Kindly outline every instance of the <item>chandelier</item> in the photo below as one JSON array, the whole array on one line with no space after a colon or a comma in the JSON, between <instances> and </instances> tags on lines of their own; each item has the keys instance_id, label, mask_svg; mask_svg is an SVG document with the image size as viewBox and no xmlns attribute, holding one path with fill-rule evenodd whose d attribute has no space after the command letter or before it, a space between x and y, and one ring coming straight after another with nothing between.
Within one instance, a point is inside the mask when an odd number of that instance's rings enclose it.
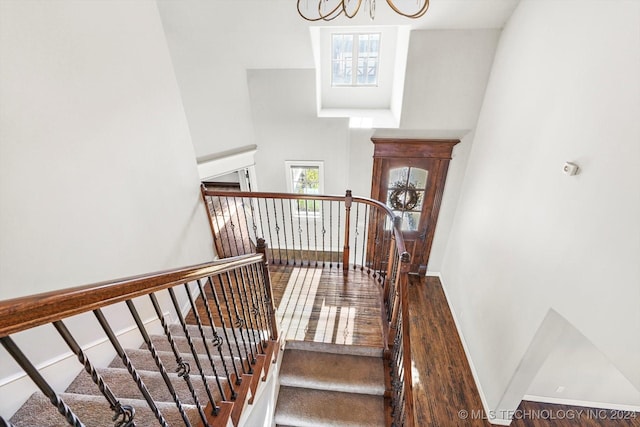
<instances>
[{"instance_id":1,"label":"chandelier","mask_svg":"<svg viewBox=\"0 0 640 427\"><path fill-rule=\"evenodd\" d=\"M309 21L330 21L341 15L343 15L350 19L355 17L364 2L371 19L375 19L376 0L297 0L297 10L301 17ZM419 18L425 14L429 6L429 0L386 0L387 4L398 14L409 18Z\"/></svg>"}]
</instances>

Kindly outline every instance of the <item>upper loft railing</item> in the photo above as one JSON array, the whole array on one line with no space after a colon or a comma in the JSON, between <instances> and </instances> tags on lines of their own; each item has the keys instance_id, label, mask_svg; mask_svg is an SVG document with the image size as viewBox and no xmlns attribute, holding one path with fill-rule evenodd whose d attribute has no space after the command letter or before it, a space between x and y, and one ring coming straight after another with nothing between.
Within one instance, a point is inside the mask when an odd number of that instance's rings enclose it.
<instances>
[{"instance_id":1,"label":"upper loft railing","mask_svg":"<svg viewBox=\"0 0 640 427\"><path fill-rule=\"evenodd\" d=\"M0 301L0 343L71 426L84 426L83 422L35 366L34 356L13 337L42 326L41 333L57 334L76 357L80 365L90 376L111 408L115 426L136 426L135 407L123 404L100 374L98 367L84 351L79 336L86 338L89 331L96 331L93 335L105 337L144 398L157 423L162 426L170 425L156 403L129 356L116 329L125 325L135 325L175 405L182 423L187 426L227 425L226 421L217 421L221 406L228 408L235 399L244 374L251 374L257 356L265 353L266 349L278 336L270 283L263 254L252 254L179 269ZM180 379L168 375L166 365L156 349L158 345L172 352ZM186 382L192 402L187 406L178 395L176 382ZM158 322L160 341L152 336L148 319ZM203 384L195 391L189 372ZM185 317L188 312L194 318L187 324ZM0 425L12 425L1 417ZM176 344L177 333L181 335L180 343Z\"/></svg>"},{"instance_id":2,"label":"upper loft railing","mask_svg":"<svg viewBox=\"0 0 640 427\"><path fill-rule=\"evenodd\" d=\"M209 189L202 185L202 194L209 211L209 217L217 251L221 258L254 252L255 243L261 238L268 242L267 258L271 264L339 268L346 273L356 270L374 277L381 287L383 299L383 340L389 362L388 396L392 410L390 426L414 426L409 327L409 310L407 297L408 275L410 256L406 251L400 227L400 221L386 205L373 199L352 196L348 189L345 196L332 196L258 192L224 191Z\"/></svg>"}]
</instances>

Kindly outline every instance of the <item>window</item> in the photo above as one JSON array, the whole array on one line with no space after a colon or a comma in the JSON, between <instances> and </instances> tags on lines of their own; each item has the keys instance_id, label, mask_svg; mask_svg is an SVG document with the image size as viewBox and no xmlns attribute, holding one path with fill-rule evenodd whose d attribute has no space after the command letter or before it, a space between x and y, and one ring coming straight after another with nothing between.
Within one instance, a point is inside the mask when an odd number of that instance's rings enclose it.
<instances>
[{"instance_id":1,"label":"window","mask_svg":"<svg viewBox=\"0 0 640 427\"><path fill-rule=\"evenodd\" d=\"M378 67L379 63L380 33L368 33L364 34L332 34L332 86L373 86L377 85Z\"/></svg>"},{"instance_id":2,"label":"window","mask_svg":"<svg viewBox=\"0 0 640 427\"><path fill-rule=\"evenodd\" d=\"M301 194L316 195L323 194L323 161L285 161L287 177L287 188L290 193ZM318 201L308 200L299 200L297 204L297 214L307 214L320 215L320 209L321 205Z\"/></svg>"},{"instance_id":3,"label":"window","mask_svg":"<svg viewBox=\"0 0 640 427\"><path fill-rule=\"evenodd\" d=\"M389 169L387 193L387 204L393 211L395 215L402 217L402 231L410 231L414 232L418 230L425 197L428 174L428 170L410 166L408 167Z\"/></svg>"}]
</instances>

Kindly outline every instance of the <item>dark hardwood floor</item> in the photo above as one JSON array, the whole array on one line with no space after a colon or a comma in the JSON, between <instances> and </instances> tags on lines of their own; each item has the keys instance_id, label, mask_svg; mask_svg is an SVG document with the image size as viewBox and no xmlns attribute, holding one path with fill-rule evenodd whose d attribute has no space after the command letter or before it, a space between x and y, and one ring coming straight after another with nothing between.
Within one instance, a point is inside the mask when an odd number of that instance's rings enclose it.
<instances>
[{"instance_id":1,"label":"dark hardwood floor","mask_svg":"<svg viewBox=\"0 0 640 427\"><path fill-rule=\"evenodd\" d=\"M409 294L410 302L412 357L415 368L414 376L414 392L417 426L491 426L486 419L482 419L484 414L481 401L439 279L435 277L426 277L410 276ZM574 426L597 427L640 426L640 413L636 413L523 401L514 413L511 427L559 427Z\"/></svg>"}]
</instances>

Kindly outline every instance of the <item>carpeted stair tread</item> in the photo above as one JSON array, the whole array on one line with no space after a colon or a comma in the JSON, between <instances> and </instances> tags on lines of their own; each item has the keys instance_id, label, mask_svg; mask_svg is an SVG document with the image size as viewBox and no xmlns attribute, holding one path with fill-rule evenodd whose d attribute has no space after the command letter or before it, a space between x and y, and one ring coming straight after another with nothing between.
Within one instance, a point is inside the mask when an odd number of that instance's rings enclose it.
<instances>
[{"instance_id":1,"label":"carpeted stair tread","mask_svg":"<svg viewBox=\"0 0 640 427\"><path fill-rule=\"evenodd\" d=\"M268 334L267 331L256 329L243 329L243 334L246 340L248 335L252 342L268 338ZM173 336L185 336L182 326L179 324L173 324L169 325L170 331ZM199 329L197 325L187 325L187 329L192 338L201 336ZM203 329L207 338L213 338L214 336L213 330L209 326L205 326ZM225 338L224 332L224 328L220 327L214 327L215 331L218 336ZM226 330L227 334L227 338L231 341L235 341L231 329L227 328ZM237 340L240 341L238 329L235 330Z\"/></svg>"},{"instance_id":2,"label":"carpeted stair tread","mask_svg":"<svg viewBox=\"0 0 640 427\"><path fill-rule=\"evenodd\" d=\"M369 427L385 425L384 404L384 396L378 396L302 388L281 386L275 413L275 424L282 425L305 427L341 426L348 427Z\"/></svg>"},{"instance_id":3,"label":"carpeted stair tread","mask_svg":"<svg viewBox=\"0 0 640 427\"><path fill-rule=\"evenodd\" d=\"M107 368L97 370L117 398L144 399L143 395L129 373L124 369ZM159 371L153 371L137 370L138 374L149 391L154 400L158 402L173 402L173 398ZM94 395L101 396L100 391L89 374L83 370L74 380L67 389L67 393ZM183 404L195 404L185 380L174 373L168 373L172 385L178 397ZM203 381L200 376L190 374L190 380L198 398L201 404L205 405L208 401ZM209 388L215 400L222 400L220 392L214 377L205 377ZM227 379L221 379L223 390Z\"/></svg>"},{"instance_id":4,"label":"carpeted stair tread","mask_svg":"<svg viewBox=\"0 0 640 427\"><path fill-rule=\"evenodd\" d=\"M172 351L170 343L164 335L152 335L151 338L154 346L156 350L165 351ZM246 351L245 346L249 349L250 343L246 339L244 343L238 335L238 344L233 340L229 340L234 357L239 357L238 346L240 350L240 354L244 355ZM174 343L180 352L186 354L192 354L187 338L183 336L173 336ZM191 336L192 342L197 354L206 355L205 344L200 336ZM212 356L220 354L217 348L212 345L211 340L207 340L207 346ZM229 344L225 341L221 347L223 356L230 356ZM142 344L141 348L147 348L146 344Z\"/></svg>"},{"instance_id":5,"label":"carpeted stair tread","mask_svg":"<svg viewBox=\"0 0 640 427\"><path fill-rule=\"evenodd\" d=\"M280 384L284 386L301 387L323 390L376 395L383 395L385 390L383 358L364 356L359 356L302 350L287 349L284 353L280 374Z\"/></svg>"},{"instance_id":6,"label":"carpeted stair tread","mask_svg":"<svg viewBox=\"0 0 640 427\"><path fill-rule=\"evenodd\" d=\"M36 392L27 401L14 415L10 421L17 427L68 427L66 420L42 393ZM106 399L102 396L93 396L64 393L59 395L62 399L72 410L81 421L88 427L106 427L115 424L112 420L113 414ZM132 405L136 411L134 419L137 427L146 427L157 426L158 422L145 401L133 399L121 399L120 402L124 405ZM173 426L184 425L182 418L174 403L157 402L158 408L169 425ZM196 407L192 405L182 405L191 423L195 425L200 420Z\"/></svg>"},{"instance_id":7,"label":"carpeted stair tread","mask_svg":"<svg viewBox=\"0 0 640 427\"><path fill-rule=\"evenodd\" d=\"M149 350L145 349L127 349L126 352L132 363L136 369L151 371L157 371L156 364ZM167 371L175 373L178 367L173 352L169 351L157 351L158 355L164 366ZM199 372L197 366L191 353L181 353L182 360L189 364L191 371L191 376L199 376ZM213 369L206 355L203 355L200 359L201 365L205 375L209 376L214 375ZM220 356L214 355L212 357L216 371L220 377L226 377L222 360ZM115 358L108 367L115 368L123 368L124 366L122 362L119 358ZM233 370L232 361L230 356L226 356L225 360L228 372L232 374ZM236 359L236 365L238 370L242 369L237 358Z\"/></svg>"},{"instance_id":8,"label":"carpeted stair tread","mask_svg":"<svg viewBox=\"0 0 640 427\"><path fill-rule=\"evenodd\" d=\"M286 350L303 350L348 355L361 356L378 357L382 358L383 354L383 348L355 345L346 345L330 343L325 343L306 341L286 341L285 346Z\"/></svg>"}]
</instances>

